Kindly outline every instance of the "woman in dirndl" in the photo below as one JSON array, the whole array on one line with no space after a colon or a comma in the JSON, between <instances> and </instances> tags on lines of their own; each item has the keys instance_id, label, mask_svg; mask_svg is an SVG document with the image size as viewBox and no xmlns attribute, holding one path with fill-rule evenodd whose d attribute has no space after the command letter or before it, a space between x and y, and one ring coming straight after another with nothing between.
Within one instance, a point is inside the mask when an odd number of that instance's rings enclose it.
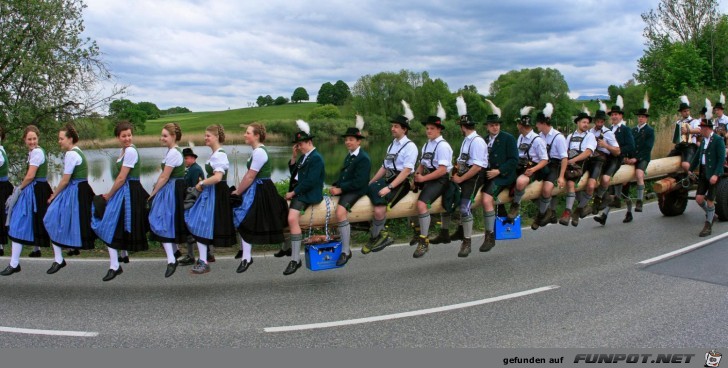
<instances>
[{"instance_id":1,"label":"woman in dirndl","mask_svg":"<svg viewBox=\"0 0 728 368\"><path fill-rule=\"evenodd\" d=\"M4 246L8 241L8 236L7 215L5 209L5 204L12 193L14 188L13 187L9 180L9 162L4 148L1 142L5 140L5 130L0 127L0 256L4 256Z\"/></svg>"},{"instance_id":2,"label":"woman in dirndl","mask_svg":"<svg viewBox=\"0 0 728 368\"><path fill-rule=\"evenodd\" d=\"M261 124L255 123L248 126L245 133L245 142L253 148L251 156L247 162L247 171L234 193L242 198L242 204L233 209L234 224L241 236L242 260L236 271L240 273L245 272L253 261L251 256L252 244L278 244L284 241L283 230L287 223L287 216L288 208L286 200L278 194L277 190L271 179L271 166L266 148L263 144L266 136L266 128Z\"/></svg>"},{"instance_id":3,"label":"woman in dirndl","mask_svg":"<svg viewBox=\"0 0 728 368\"><path fill-rule=\"evenodd\" d=\"M205 166L207 178L195 185L199 196L193 206L185 212L185 219L189 232L197 241L200 257L191 272L197 274L203 274L210 271L207 256L208 246L212 245L217 246L230 247L237 242L232 216L232 208L230 202L230 190L227 184L227 174L229 167L229 162L222 144L225 140L225 135L223 127L216 124L207 127L205 133L205 145L211 148L212 154Z\"/></svg>"},{"instance_id":4,"label":"woman in dirndl","mask_svg":"<svg viewBox=\"0 0 728 368\"><path fill-rule=\"evenodd\" d=\"M37 247L50 247L50 240L42 221L48 207L48 201L51 196L52 191L47 181L47 159L45 151L39 147L39 130L35 125L30 125L25 128L23 139L29 151L26 175L18 187L20 194L9 212L9 230L8 235L12 243L12 253L9 266L0 273L0 275L7 276L21 271L19 260L23 245L33 245Z\"/></svg>"},{"instance_id":5,"label":"woman in dirndl","mask_svg":"<svg viewBox=\"0 0 728 368\"><path fill-rule=\"evenodd\" d=\"M110 259L110 268L102 280L110 281L123 272L119 262L119 251L143 251L148 249L147 234L149 227L146 205L149 195L140 184L141 163L138 151L132 143L133 137L133 125L127 121L122 121L116 124L114 132L121 147L120 154L112 168L115 178L112 188L102 196L105 201L105 208L102 214L97 212L95 200L93 207L92 227L97 236L107 245Z\"/></svg>"},{"instance_id":6,"label":"woman in dirndl","mask_svg":"<svg viewBox=\"0 0 728 368\"><path fill-rule=\"evenodd\" d=\"M47 271L48 274L54 274L66 265L61 248L67 248L71 250L86 249L93 249L96 236L91 227L91 210L94 193L88 182L88 167L85 155L76 145L79 139L78 133L72 124L68 124L59 131L58 140L61 150L65 152L63 159L63 174L61 180L49 200L50 204L43 221L52 243L54 254L54 261Z\"/></svg>"},{"instance_id":7,"label":"woman in dirndl","mask_svg":"<svg viewBox=\"0 0 728 368\"><path fill-rule=\"evenodd\" d=\"M167 258L167 266L164 277L170 277L175 271L178 265L177 257L179 253L178 244L185 243L188 234L184 219L184 201L186 194L184 157L181 150L177 144L181 138L182 134L180 127L177 123L167 123L162 129L160 141L168 150L161 164L162 172L154 186L150 197L151 205L149 216L151 239L158 241L163 245Z\"/></svg>"}]
</instances>

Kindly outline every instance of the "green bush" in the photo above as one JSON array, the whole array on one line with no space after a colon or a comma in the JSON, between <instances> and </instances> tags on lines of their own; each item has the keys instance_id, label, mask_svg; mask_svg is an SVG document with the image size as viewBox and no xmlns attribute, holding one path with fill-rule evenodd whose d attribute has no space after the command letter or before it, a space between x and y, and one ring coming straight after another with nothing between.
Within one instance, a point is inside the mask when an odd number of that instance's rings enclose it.
<instances>
[{"instance_id":1,"label":"green bush","mask_svg":"<svg viewBox=\"0 0 728 368\"><path fill-rule=\"evenodd\" d=\"M331 104L327 104L319 107L314 108L309 115L309 120L324 119L336 119L341 118L341 113L337 107Z\"/></svg>"}]
</instances>

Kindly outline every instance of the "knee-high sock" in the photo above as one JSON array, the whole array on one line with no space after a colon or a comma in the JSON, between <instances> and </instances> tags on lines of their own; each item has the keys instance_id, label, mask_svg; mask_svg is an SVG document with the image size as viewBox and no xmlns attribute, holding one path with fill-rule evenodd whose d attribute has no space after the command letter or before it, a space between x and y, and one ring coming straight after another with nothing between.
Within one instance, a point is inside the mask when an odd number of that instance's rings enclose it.
<instances>
[{"instance_id":1,"label":"knee-high sock","mask_svg":"<svg viewBox=\"0 0 728 368\"><path fill-rule=\"evenodd\" d=\"M63 261L63 257L62 248L61 248L55 244L52 244L53 249L54 253L54 261L59 264L61 264Z\"/></svg>"},{"instance_id":2,"label":"knee-high sock","mask_svg":"<svg viewBox=\"0 0 728 368\"><path fill-rule=\"evenodd\" d=\"M514 196L513 203L520 203L522 198L525 193L525 190L517 190L514 192Z\"/></svg>"},{"instance_id":3,"label":"knee-high sock","mask_svg":"<svg viewBox=\"0 0 728 368\"><path fill-rule=\"evenodd\" d=\"M171 243L162 243L162 245L165 251L167 259L167 264L172 264L176 262L176 258L174 256L173 244Z\"/></svg>"},{"instance_id":4,"label":"knee-high sock","mask_svg":"<svg viewBox=\"0 0 728 368\"><path fill-rule=\"evenodd\" d=\"M242 240L241 243L243 254L242 258L247 261L250 262L252 258L252 244L250 244Z\"/></svg>"},{"instance_id":5,"label":"knee-high sock","mask_svg":"<svg viewBox=\"0 0 728 368\"><path fill-rule=\"evenodd\" d=\"M541 198L539 202L539 213L543 215L547 210L551 201L551 198Z\"/></svg>"},{"instance_id":6,"label":"knee-high sock","mask_svg":"<svg viewBox=\"0 0 728 368\"><path fill-rule=\"evenodd\" d=\"M592 195L589 194L585 192L584 191L580 199L580 201L578 207L583 209L592 198Z\"/></svg>"},{"instance_id":7,"label":"knee-high sock","mask_svg":"<svg viewBox=\"0 0 728 368\"><path fill-rule=\"evenodd\" d=\"M119 252L115 249L107 246L108 254L109 252L110 264L110 269L114 270L118 270L120 266L118 260L119 256Z\"/></svg>"},{"instance_id":8,"label":"knee-high sock","mask_svg":"<svg viewBox=\"0 0 728 368\"><path fill-rule=\"evenodd\" d=\"M187 237L187 254L189 257L194 259L195 258L194 253L194 247L196 244L195 238L190 235L190 236Z\"/></svg>"},{"instance_id":9,"label":"knee-high sock","mask_svg":"<svg viewBox=\"0 0 728 368\"><path fill-rule=\"evenodd\" d=\"M342 247L342 253L348 254L351 252L350 247L351 228L350 224L348 220L344 220L338 224L339 233L341 237Z\"/></svg>"},{"instance_id":10,"label":"knee-high sock","mask_svg":"<svg viewBox=\"0 0 728 368\"><path fill-rule=\"evenodd\" d=\"M208 246L199 242L197 242L198 249L199 255L199 260L200 260L207 264L208 262L207 263Z\"/></svg>"},{"instance_id":11,"label":"knee-high sock","mask_svg":"<svg viewBox=\"0 0 728 368\"><path fill-rule=\"evenodd\" d=\"M565 208L569 210L571 210L575 201L576 197L576 193L574 192L568 192L566 196L566 204Z\"/></svg>"},{"instance_id":12,"label":"knee-high sock","mask_svg":"<svg viewBox=\"0 0 728 368\"><path fill-rule=\"evenodd\" d=\"M425 213L427 214L421 214L419 215L420 235L425 237L428 235L431 218L430 213Z\"/></svg>"},{"instance_id":13,"label":"knee-high sock","mask_svg":"<svg viewBox=\"0 0 728 368\"><path fill-rule=\"evenodd\" d=\"M708 210L707 201L704 200L701 204L698 205L706 212L706 215Z\"/></svg>"},{"instance_id":14,"label":"knee-high sock","mask_svg":"<svg viewBox=\"0 0 728 368\"><path fill-rule=\"evenodd\" d=\"M494 231L495 221L495 211L484 211L484 213L485 231L492 232Z\"/></svg>"},{"instance_id":15,"label":"knee-high sock","mask_svg":"<svg viewBox=\"0 0 728 368\"><path fill-rule=\"evenodd\" d=\"M643 200L644 196L644 192L645 186L643 185L637 185L637 199L639 200Z\"/></svg>"},{"instance_id":16,"label":"knee-high sock","mask_svg":"<svg viewBox=\"0 0 728 368\"><path fill-rule=\"evenodd\" d=\"M12 243L11 258L10 262L10 266L14 268L18 266L19 265L19 261L20 255L22 251L23 245L19 243L13 242Z\"/></svg>"},{"instance_id":17,"label":"knee-high sock","mask_svg":"<svg viewBox=\"0 0 728 368\"><path fill-rule=\"evenodd\" d=\"M292 256L292 260L296 262L300 262L300 251L302 239L302 234L291 234L291 242Z\"/></svg>"},{"instance_id":18,"label":"knee-high sock","mask_svg":"<svg viewBox=\"0 0 728 368\"><path fill-rule=\"evenodd\" d=\"M616 198L625 197L630 197L627 195L623 195L622 191L623 189L623 185L621 184L617 184L615 185L614 186L614 190L615 196Z\"/></svg>"},{"instance_id":19,"label":"knee-high sock","mask_svg":"<svg viewBox=\"0 0 728 368\"><path fill-rule=\"evenodd\" d=\"M380 233L384 228L386 220L387 219L377 220L376 219L372 221L372 225L371 232L370 234L372 238L374 238L378 237Z\"/></svg>"},{"instance_id":20,"label":"knee-high sock","mask_svg":"<svg viewBox=\"0 0 728 368\"><path fill-rule=\"evenodd\" d=\"M464 238L468 239L472 237L474 219L472 215L462 215L461 217L461 221L463 228L463 230Z\"/></svg>"},{"instance_id":21,"label":"knee-high sock","mask_svg":"<svg viewBox=\"0 0 728 368\"><path fill-rule=\"evenodd\" d=\"M715 213L715 206L707 206L706 217L706 221L710 223L713 221Z\"/></svg>"}]
</instances>

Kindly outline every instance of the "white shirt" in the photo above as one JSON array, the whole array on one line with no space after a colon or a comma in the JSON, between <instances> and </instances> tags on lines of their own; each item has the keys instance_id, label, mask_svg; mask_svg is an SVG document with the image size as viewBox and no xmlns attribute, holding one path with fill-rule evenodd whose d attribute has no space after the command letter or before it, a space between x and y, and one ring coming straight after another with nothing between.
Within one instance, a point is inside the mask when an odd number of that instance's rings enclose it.
<instances>
[{"instance_id":1,"label":"white shirt","mask_svg":"<svg viewBox=\"0 0 728 368\"><path fill-rule=\"evenodd\" d=\"M356 150L352 151L349 152L349 155L352 156L358 156L358 155L360 151L360 147L359 146Z\"/></svg>"},{"instance_id":2,"label":"white shirt","mask_svg":"<svg viewBox=\"0 0 728 368\"><path fill-rule=\"evenodd\" d=\"M130 146L123 150L122 149L123 155L120 159L116 160L118 162L123 160L122 166L125 167L132 168L136 165L139 160L138 153L135 148Z\"/></svg>"},{"instance_id":3,"label":"white shirt","mask_svg":"<svg viewBox=\"0 0 728 368\"><path fill-rule=\"evenodd\" d=\"M181 152L179 152L176 148L172 148L168 150L168 151L165 157L161 162L166 166L173 167L177 167L183 165L184 159Z\"/></svg>"},{"instance_id":4,"label":"white shirt","mask_svg":"<svg viewBox=\"0 0 728 368\"><path fill-rule=\"evenodd\" d=\"M557 129L551 128L548 134L544 134L542 131L539 135L545 140L547 146L551 145L550 146L550 150L548 153L551 159L559 159L567 158L568 156L566 144L566 138Z\"/></svg>"},{"instance_id":5,"label":"white shirt","mask_svg":"<svg viewBox=\"0 0 728 368\"><path fill-rule=\"evenodd\" d=\"M418 153L417 146L413 143L408 143L412 141L407 136L403 136L400 140L395 139L390 146L382 166L387 169L401 171L408 168L413 170L417 161ZM396 155L393 161L388 159Z\"/></svg>"},{"instance_id":6,"label":"white shirt","mask_svg":"<svg viewBox=\"0 0 728 368\"><path fill-rule=\"evenodd\" d=\"M588 131L581 133L578 130L568 136L566 140L567 144L567 157L569 156L568 151L574 150L579 153L586 151L588 149L595 150L597 146L596 137ZM572 158L576 156L570 157ZM575 139L580 138L582 139Z\"/></svg>"},{"instance_id":7,"label":"white shirt","mask_svg":"<svg viewBox=\"0 0 728 368\"><path fill-rule=\"evenodd\" d=\"M73 174L75 167L81 165L82 159L75 147L64 154L64 166L63 173L64 175L69 174Z\"/></svg>"},{"instance_id":8,"label":"white shirt","mask_svg":"<svg viewBox=\"0 0 728 368\"><path fill-rule=\"evenodd\" d=\"M614 147L619 147L619 145L615 135L614 131L604 127L600 130L594 127L588 131L594 135L595 139L602 136L608 145ZM599 146L595 149L606 154L611 155L608 149ZM616 129L615 127L619 127L616 124L612 129Z\"/></svg>"},{"instance_id":9,"label":"white shirt","mask_svg":"<svg viewBox=\"0 0 728 368\"><path fill-rule=\"evenodd\" d=\"M713 134L711 134L711 136L709 138L705 139L703 139L703 152L701 156L701 165L705 165L706 163L706 154L707 148L711 141L713 137Z\"/></svg>"},{"instance_id":10,"label":"white shirt","mask_svg":"<svg viewBox=\"0 0 728 368\"><path fill-rule=\"evenodd\" d=\"M32 166L36 166L38 167L45 163L45 156L41 148L34 148L29 154L28 163Z\"/></svg>"},{"instance_id":11,"label":"white shirt","mask_svg":"<svg viewBox=\"0 0 728 368\"><path fill-rule=\"evenodd\" d=\"M724 115L723 115L719 118L715 118L715 120L716 126L721 125L725 127L727 124L728 126L728 116ZM0 164L1 166L1 162Z\"/></svg>"},{"instance_id":12,"label":"white shirt","mask_svg":"<svg viewBox=\"0 0 728 368\"><path fill-rule=\"evenodd\" d=\"M5 164L5 160L2 154L0 154L0 166L4 165ZM2 146L0 146L0 152L1 150L4 154L5 152L4 147Z\"/></svg>"},{"instance_id":13,"label":"white shirt","mask_svg":"<svg viewBox=\"0 0 728 368\"><path fill-rule=\"evenodd\" d=\"M431 170L435 170L440 166L446 166L448 173L452 168L452 161L453 151L447 140L446 142L442 136L440 136L434 140L430 140L422 147L422 159L420 160L420 164ZM425 157L431 155L433 158Z\"/></svg>"},{"instance_id":14,"label":"white shirt","mask_svg":"<svg viewBox=\"0 0 728 368\"><path fill-rule=\"evenodd\" d=\"M525 136L521 134L518 139L519 158L528 158L532 162L537 163L543 160L548 160L548 156L546 148L546 142L537 134L532 130ZM527 152L525 151L525 147L529 146L530 145Z\"/></svg>"},{"instance_id":15,"label":"white shirt","mask_svg":"<svg viewBox=\"0 0 728 368\"><path fill-rule=\"evenodd\" d=\"M676 121L676 129L680 129L683 123L688 122L689 122L691 129L699 129L700 120L699 119L695 119L691 117L690 117ZM691 134L691 136L688 143L692 143L697 144L697 138L699 134ZM683 136L682 132L681 131L681 136Z\"/></svg>"},{"instance_id":16,"label":"white shirt","mask_svg":"<svg viewBox=\"0 0 728 368\"><path fill-rule=\"evenodd\" d=\"M260 146L252 151L250 159L252 161L250 166L250 170L253 170L259 173L263 166L268 160L268 155L266 151Z\"/></svg>"},{"instance_id":17,"label":"white shirt","mask_svg":"<svg viewBox=\"0 0 728 368\"><path fill-rule=\"evenodd\" d=\"M458 158L458 163L469 166L476 165L482 168L487 168L488 162L487 150L485 140L474 131L466 137L461 144L460 155ZM467 156L467 160L463 159Z\"/></svg>"},{"instance_id":18,"label":"white shirt","mask_svg":"<svg viewBox=\"0 0 728 368\"><path fill-rule=\"evenodd\" d=\"M214 172L220 172L224 174L229 168L229 162L226 153L221 151L222 148L220 148L214 152L207 163L211 166Z\"/></svg>"}]
</instances>

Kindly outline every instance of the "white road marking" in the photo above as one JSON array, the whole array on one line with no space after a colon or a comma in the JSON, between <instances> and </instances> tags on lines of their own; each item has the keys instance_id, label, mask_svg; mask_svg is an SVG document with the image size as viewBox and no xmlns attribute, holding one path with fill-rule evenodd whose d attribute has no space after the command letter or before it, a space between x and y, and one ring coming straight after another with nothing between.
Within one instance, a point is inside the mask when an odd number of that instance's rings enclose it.
<instances>
[{"instance_id":1,"label":"white road marking","mask_svg":"<svg viewBox=\"0 0 728 368\"><path fill-rule=\"evenodd\" d=\"M30 329L9 327L4 327L0 326L0 332L27 334L40 335L59 336L82 337L94 337L98 336L98 332L73 331L53 330Z\"/></svg>"},{"instance_id":2,"label":"white road marking","mask_svg":"<svg viewBox=\"0 0 728 368\"><path fill-rule=\"evenodd\" d=\"M520 297L543 292L559 288L558 284L524 291L496 297L445 306L420 310L370 317L328 322L289 326L271 327L264 328L264 332L281 332L307 330L359 324L389 320L404 318L429 314L459 309L491 303Z\"/></svg>"},{"instance_id":3,"label":"white road marking","mask_svg":"<svg viewBox=\"0 0 728 368\"><path fill-rule=\"evenodd\" d=\"M728 237L728 232L721 234L716 236L694 244L671 252L658 256L636 263L639 265L650 265L661 261L667 259L689 252L707 245L722 239Z\"/></svg>"}]
</instances>

